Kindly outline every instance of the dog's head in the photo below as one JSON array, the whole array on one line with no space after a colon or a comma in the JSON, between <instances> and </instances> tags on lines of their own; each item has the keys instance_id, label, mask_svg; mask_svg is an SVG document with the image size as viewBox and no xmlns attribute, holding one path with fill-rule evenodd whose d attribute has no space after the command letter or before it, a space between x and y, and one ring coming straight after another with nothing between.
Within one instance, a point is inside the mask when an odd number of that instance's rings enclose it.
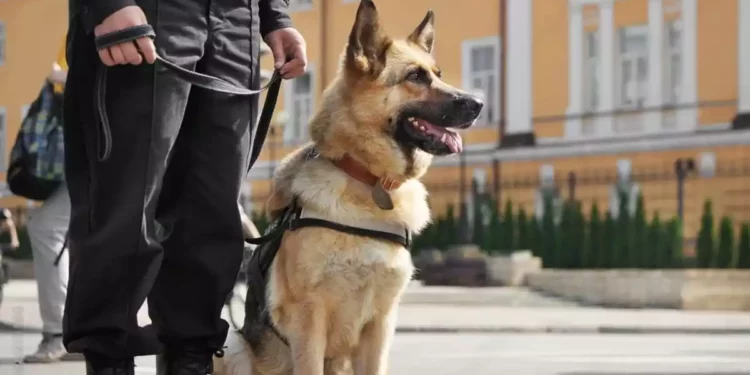
<instances>
[{"instance_id":1,"label":"dog's head","mask_svg":"<svg viewBox=\"0 0 750 375\"><path fill-rule=\"evenodd\" d=\"M402 39L394 39L387 35L381 26L376 8L371 0L361 0L343 57L338 78L325 92L321 109L312 126L312 137L319 143L338 139L338 148L351 148L346 152L358 155L365 162L386 164L405 169L401 172L406 178L422 174L414 164L421 160L429 159L429 155L446 155L462 152L464 142L456 130L470 127L479 115L483 104L478 98L442 81L440 69L432 54L435 41L434 14L430 10L411 34Z\"/></svg>"}]
</instances>

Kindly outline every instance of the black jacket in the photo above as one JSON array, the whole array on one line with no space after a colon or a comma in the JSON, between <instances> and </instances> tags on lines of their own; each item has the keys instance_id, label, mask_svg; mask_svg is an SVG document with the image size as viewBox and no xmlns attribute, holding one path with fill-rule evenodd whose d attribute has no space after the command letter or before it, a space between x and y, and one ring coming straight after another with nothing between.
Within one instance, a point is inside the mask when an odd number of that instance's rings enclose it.
<instances>
[{"instance_id":1,"label":"black jacket","mask_svg":"<svg viewBox=\"0 0 750 375\"><path fill-rule=\"evenodd\" d=\"M77 15L81 15L83 23L88 32L92 32L93 28L114 12L127 6L136 5L136 0L69 0L69 14L71 19ZM288 0L258 0L258 14L260 21L260 28L261 36L264 37L269 33L278 29L286 27L291 27L291 20L287 12L288 4Z\"/></svg>"}]
</instances>

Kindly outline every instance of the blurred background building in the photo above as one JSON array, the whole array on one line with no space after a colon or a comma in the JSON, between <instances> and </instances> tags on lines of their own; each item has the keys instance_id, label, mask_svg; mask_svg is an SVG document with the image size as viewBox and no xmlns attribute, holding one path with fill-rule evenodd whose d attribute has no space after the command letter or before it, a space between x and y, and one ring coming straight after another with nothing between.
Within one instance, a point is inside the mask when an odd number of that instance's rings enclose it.
<instances>
[{"instance_id":1,"label":"blurred background building","mask_svg":"<svg viewBox=\"0 0 750 375\"><path fill-rule=\"evenodd\" d=\"M586 213L595 201L601 211L618 215L621 197L642 195L648 213L683 219L686 244L696 237L705 200L711 199L715 216L731 216L738 225L750 218L750 138L750 0L375 0L389 34L407 36L430 8L436 12L436 56L447 82L482 95L487 105L477 125L463 133L467 151L460 156L439 158L425 179L436 216L444 214L450 205L469 228L478 206L477 197L491 197L496 207L508 201L542 218L545 199L553 199L552 209L565 200L578 200ZM271 135L246 184L247 209L260 209L269 193L269 178L279 159L308 139L307 123L325 86L334 76L357 9L357 0L289 0L294 23L307 40L309 65L307 74L284 84ZM67 23L67 2L63 0L0 0L0 165L5 165L26 106L33 100L55 57ZM25 206L28 202L8 196L0 201L6 207ZM268 73L272 68L271 57L261 63ZM634 211L636 198L626 205Z\"/></svg>"}]
</instances>

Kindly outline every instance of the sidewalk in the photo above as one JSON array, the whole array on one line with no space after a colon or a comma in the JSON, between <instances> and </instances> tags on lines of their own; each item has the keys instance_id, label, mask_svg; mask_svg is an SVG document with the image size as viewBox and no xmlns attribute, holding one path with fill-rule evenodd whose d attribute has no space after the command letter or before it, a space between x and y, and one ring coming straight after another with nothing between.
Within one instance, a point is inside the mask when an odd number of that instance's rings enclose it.
<instances>
[{"instance_id":1,"label":"sidewalk","mask_svg":"<svg viewBox=\"0 0 750 375\"><path fill-rule=\"evenodd\" d=\"M509 333L621 333L750 334L750 313L641 309L616 309L578 306L574 303L540 295L522 288L484 288L478 289L439 287L424 287L415 285L409 289L400 307L398 332L448 332L459 333L482 332ZM17 280L6 285L5 297L0 308L0 330L15 329L38 331L41 325L36 298L36 286L34 281ZM144 324L150 323L145 305L139 312L139 323Z\"/></svg>"}]
</instances>

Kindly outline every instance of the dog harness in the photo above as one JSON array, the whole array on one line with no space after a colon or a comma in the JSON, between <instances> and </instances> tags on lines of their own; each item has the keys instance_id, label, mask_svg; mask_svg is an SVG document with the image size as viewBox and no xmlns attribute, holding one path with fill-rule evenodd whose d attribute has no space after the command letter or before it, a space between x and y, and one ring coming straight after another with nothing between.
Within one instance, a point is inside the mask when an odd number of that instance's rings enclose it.
<instances>
[{"instance_id":1,"label":"dog harness","mask_svg":"<svg viewBox=\"0 0 750 375\"><path fill-rule=\"evenodd\" d=\"M284 232L307 227L321 227L344 233L392 242L401 245L408 249L412 241L411 232L403 225L371 220L358 220L354 226L328 220L322 215L314 211L299 207L295 197L290 205L285 208L280 216L269 226L260 238L245 240L249 243L259 245L253 252L245 267L248 283L248 287L245 302L245 321L241 332L243 336L255 350L259 350L263 342L262 338L269 330L288 346L288 341L274 326L267 309L266 293L268 281L268 271L280 248Z\"/></svg>"}]
</instances>

